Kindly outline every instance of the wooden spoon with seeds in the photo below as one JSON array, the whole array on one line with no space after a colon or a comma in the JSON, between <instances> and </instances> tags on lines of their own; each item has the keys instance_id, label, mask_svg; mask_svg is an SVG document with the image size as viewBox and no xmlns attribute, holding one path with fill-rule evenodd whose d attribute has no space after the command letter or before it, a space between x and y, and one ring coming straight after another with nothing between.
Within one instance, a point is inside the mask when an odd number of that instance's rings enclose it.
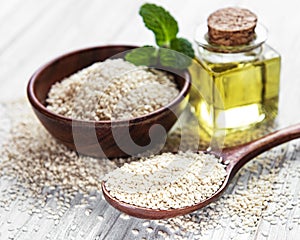
<instances>
[{"instance_id":1,"label":"wooden spoon with seeds","mask_svg":"<svg viewBox=\"0 0 300 240\"><path fill-rule=\"evenodd\" d=\"M222 163L226 165L226 169L227 175L223 183L217 192L216 192L210 197L192 206L190 206L174 209L163 210L140 207L123 202L111 196L105 186L105 182L102 182L102 191L107 202L117 209L129 215L140 218L149 219L161 219L174 217L187 214L206 206L220 197L227 187L232 179L241 167L243 167L247 162L265 151L281 144L300 137L300 123L292 126L276 131L256 140L250 142L239 146L225 149L220 153L212 152L207 152L207 154L213 154L218 157L222 158Z\"/></svg>"}]
</instances>

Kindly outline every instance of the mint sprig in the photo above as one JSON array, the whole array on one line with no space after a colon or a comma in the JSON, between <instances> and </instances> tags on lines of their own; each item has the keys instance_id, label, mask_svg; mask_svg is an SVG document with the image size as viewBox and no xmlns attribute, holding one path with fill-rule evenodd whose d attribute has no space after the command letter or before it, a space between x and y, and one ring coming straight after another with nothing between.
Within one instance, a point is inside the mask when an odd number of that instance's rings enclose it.
<instances>
[{"instance_id":1,"label":"mint sprig","mask_svg":"<svg viewBox=\"0 0 300 240\"><path fill-rule=\"evenodd\" d=\"M177 37L178 31L178 26L177 22L171 14L163 8L154 4L147 3L141 6L139 13L142 17L146 27L154 33L156 42L159 48L151 47L143 47L138 49L134 49L125 56L125 59L137 65L143 65L152 66L159 63L164 66L182 69L188 67L191 63L192 58L195 56L193 48L191 43L185 38ZM183 54L176 54L175 50L176 51ZM174 50L175 51L168 51L168 49Z\"/></svg>"},{"instance_id":2,"label":"mint sprig","mask_svg":"<svg viewBox=\"0 0 300 240\"><path fill-rule=\"evenodd\" d=\"M145 26L152 31L155 35L157 45L161 47L170 47L170 42L171 44L172 39L176 38L176 36L178 32L178 25L176 20L172 17L170 13L161 7L154 4L151 4L147 3L143 5L142 5L140 9L139 14L142 16Z\"/></svg>"}]
</instances>

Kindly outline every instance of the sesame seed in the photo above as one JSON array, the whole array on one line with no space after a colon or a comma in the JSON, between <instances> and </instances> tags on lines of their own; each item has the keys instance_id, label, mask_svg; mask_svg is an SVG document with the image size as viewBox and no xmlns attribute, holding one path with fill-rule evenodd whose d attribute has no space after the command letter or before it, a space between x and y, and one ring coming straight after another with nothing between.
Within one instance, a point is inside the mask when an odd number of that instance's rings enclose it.
<instances>
[{"instance_id":1,"label":"sesame seed","mask_svg":"<svg viewBox=\"0 0 300 240\"><path fill-rule=\"evenodd\" d=\"M14 227L10 227L9 226L8 231L12 232L10 231L15 231L15 228Z\"/></svg>"},{"instance_id":2,"label":"sesame seed","mask_svg":"<svg viewBox=\"0 0 300 240\"><path fill-rule=\"evenodd\" d=\"M132 229L132 234L134 235L138 235L139 234L139 230L136 229Z\"/></svg>"},{"instance_id":3,"label":"sesame seed","mask_svg":"<svg viewBox=\"0 0 300 240\"><path fill-rule=\"evenodd\" d=\"M147 229L146 229L148 233L152 233L153 232L153 228L151 227L147 227Z\"/></svg>"},{"instance_id":4,"label":"sesame seed","mask_svg":"<svg viewBox=\"0 0 300 240\"><path fill-rule=\"evenodd\" d=\"M124 213L123 213L119 216L123 219L126 220L130 219L130 216Z\"/></svg>"},{"instance_id":5,"label":"sesame seed","mask_svg":"<svg viewBox=\"0 0 300 240\"><path fill-rule=\"evenodd\" d=\"M71 226L71 230L74 231L77 229L77 226L78 225L74 224Z\"/></svg>"},{"instance_id":6,"label":"sesame seed","mask_svg":"<svg viewBox=\"0 0 300 240\"><path fill-rule=\"evenodd\" d=\"M88 210L85 210L85 215L88 216L91 214L91 210L90 209L86 209Z\"/></svg>"}]
</instances>

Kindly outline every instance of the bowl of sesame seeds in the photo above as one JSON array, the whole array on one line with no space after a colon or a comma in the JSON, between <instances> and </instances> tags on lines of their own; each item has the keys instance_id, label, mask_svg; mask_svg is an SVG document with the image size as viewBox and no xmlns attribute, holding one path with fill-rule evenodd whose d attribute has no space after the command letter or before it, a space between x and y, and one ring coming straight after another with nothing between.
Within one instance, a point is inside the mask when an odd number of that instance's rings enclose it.
<instances>
[{"instance_id":1,"label":"bowl of sesame seeds","mask_svg":"<svg viewBox=\"0 0 300 240\"><path fill-rule=\"evenodd\" d=\"M180 115L187 106L191 84L190 76L187 70L174 71L153 67L137 66L124 60L125 53L137 47L133 46L110 45L88 48L71 52L56 58L39 68L30 79L27 88L27 95L34 112L40 121L50 134L63 144L81 154L97 157L106 157L111 158L137 155L149 152L157 151L164 145L167 133L175 123Z\"/></svg>"}]
</instances>

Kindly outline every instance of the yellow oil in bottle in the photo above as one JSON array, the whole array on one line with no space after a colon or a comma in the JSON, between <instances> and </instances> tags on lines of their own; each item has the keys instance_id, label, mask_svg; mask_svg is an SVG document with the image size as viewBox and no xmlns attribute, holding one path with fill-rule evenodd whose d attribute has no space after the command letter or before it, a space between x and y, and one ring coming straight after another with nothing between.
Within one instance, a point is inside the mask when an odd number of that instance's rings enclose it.
<instances>
[{"instance_id":1,"label":"yellow oil in bottle","mask_svg":"<svg viewBox=\"0 0 300 240\"><path fill-rule=\"evenodd\" d=\"M207 51L200 56L190 69L194 85L192 90L191 103L194 107L197 116L202 127L210 134L218 130L222 130L231 131L246 128L267 119L272 119L277 115L280 74L280 55L265 43L258 51L250 51L236 57L236 54L230 55L224 53L220 54Z\"/></svg>"}]
</instances>

